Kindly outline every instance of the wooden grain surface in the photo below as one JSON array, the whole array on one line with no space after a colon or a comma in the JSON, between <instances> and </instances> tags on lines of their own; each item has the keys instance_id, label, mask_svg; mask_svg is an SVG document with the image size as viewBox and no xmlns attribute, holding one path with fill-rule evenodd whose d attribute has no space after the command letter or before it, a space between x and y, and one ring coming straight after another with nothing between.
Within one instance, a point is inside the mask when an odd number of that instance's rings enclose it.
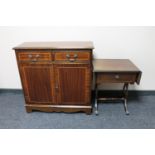
<instances>
[{"instance_id":1,"label":"wooden grain surface","mask_svg":"<svg viewBox=\"0 0 155 155\"><path fill-rule=\"evenodd\" d=\"M80 43L72 49L60 49L66 47L71 48L73 45L73 43L67 46L57 46L60 48L58 49L50 44L45 47L45 44L32 46L28 42L27 46L28 50L24 44L15 50L16 52L16 56L23 89L26 103L26 108L27 112L31 112L32 110L36 110L50 112L77 112L81 111L90 114L92 109L91 99L92 71L92 49L79 49L82 48L91 48L91 46L83 46L88 44L82 44ZM76 61L71 61L67 59L76 59ZM69 53L69 58L65 56ZM44 47L46 49L39 49ZM38 48L34 46L39 46ZM35 49L30 49L33 47ZM75 54L77 55L75 58Z\"/></svg>"},{"instance_id":2,"label":"wooden grain surface","mask_svg":"<svg viewBox=\"0 0 155 155\"><path fill-rule=\"evenodd\" d=\"M18 46L17 46L12 49L93 49L94 47L92 42L90 41L68 41L64 42L61 41L57 42L27 42L23 43Z\"/></svg>"},{"instance_id":3,"label":"wooden grain surface","mask_svg":"<svg viewBox=\"0 0 155 155\"><path fill-rule=\"evenodd\" d=\"M93 72L140 72L140 70L128 59L97 59L93 60Z\"/></svg>"}]
</instances>

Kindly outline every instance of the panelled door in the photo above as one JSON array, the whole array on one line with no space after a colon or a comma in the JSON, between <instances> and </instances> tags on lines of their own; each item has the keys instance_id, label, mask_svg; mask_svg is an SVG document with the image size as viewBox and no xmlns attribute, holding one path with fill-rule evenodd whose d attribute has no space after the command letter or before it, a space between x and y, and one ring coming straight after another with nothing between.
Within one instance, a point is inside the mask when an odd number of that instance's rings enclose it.
<instances>
[{"instance_id":1,"label":"panelled door","mask_svg":"<svg viewBox=\"0 0 155 155\"><path fill-rule=\"evenodd\" d=\"M54 67L54 73L56 77L55 82L55 87L57 99L56 100L57 104L68 105L90 105L91 89L91 70L89 64L55 64Z\"/></svg>"},{"instance_id":2,"label":"panelled door","mask_svg":"<svg viewBox=\"0 0 155 155\"><path fill-rule=\"evenodd\" d=\"M54 81L53 70L53 66L49 64L36 64L22 63L24 64L20 64L20 71L22 78L22 84L24 89L25 97L26 101L31 104L53 104L54 102L54 90L53 85Z\"/></svg>"}]
</instances>

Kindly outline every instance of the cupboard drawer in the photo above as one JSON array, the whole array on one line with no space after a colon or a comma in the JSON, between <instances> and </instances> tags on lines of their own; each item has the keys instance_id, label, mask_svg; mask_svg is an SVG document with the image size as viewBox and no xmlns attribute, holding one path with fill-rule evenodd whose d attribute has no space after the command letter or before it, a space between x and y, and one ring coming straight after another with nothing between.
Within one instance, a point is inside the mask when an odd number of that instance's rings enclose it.
<instances>
[{"instance_id":1,"label":"cupboard drawer","mask_svg":"<svg viewBox=\"0 0 155 155\"><path fill-rule=\"evenodd\" d=\"M51 59L51 53L49 52L21 52L17 54L19 59L19 60L24 61L50 61Z\"/></svg>"},{"instance_id":2,"label":"cupboard drawer","mask_svg":"<svg viewBox=\"0 0 155 155\"><path fill-rule=\"evenodd\" d=\"M136 80L137 74L135 73L98 73L97 76L97 83L108 82L116 83L127 82L134 83Z\"/></svg>"},{"instance_id":3,"label":"cupboard drawer","mask_svg":"<svg viewBox=\"0 0 155 155\"><path fill-rule=\"evenodd\" d=\"M81 52L77 51L73 52L75 51L65 51L61 52L62 51L58 52L55 52L55 60L61 60L65 61L63 60L71 62L75 62L79 60L86 61L91 60L91 52L85 51L79 51Z\"/></svg>"}]
</instances>

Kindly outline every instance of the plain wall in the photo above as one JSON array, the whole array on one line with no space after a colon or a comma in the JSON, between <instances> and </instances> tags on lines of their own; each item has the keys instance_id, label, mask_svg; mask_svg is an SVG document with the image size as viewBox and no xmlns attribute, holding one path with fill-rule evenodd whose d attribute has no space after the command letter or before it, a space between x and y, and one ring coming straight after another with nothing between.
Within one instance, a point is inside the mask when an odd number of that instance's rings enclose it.
<instances>
[{"instance_id":1,"label":"plain wall","mask_svg":"<svg viewBox=\"0 0 155 155\"><path fill-rule=\"evenodd\" d=\"M130 89L141 90L155 90L155 60L154 56L155 48L155 27L0 27L0 89L14 89L21 88L21 85L14 51L12 48L23 42L38 41L93 41L95 47L94 52L94 58L122 58L129 59L134 62L143 73L140 85L138 87L137 85L130 87Z\"/></svg>"}]
</instances>

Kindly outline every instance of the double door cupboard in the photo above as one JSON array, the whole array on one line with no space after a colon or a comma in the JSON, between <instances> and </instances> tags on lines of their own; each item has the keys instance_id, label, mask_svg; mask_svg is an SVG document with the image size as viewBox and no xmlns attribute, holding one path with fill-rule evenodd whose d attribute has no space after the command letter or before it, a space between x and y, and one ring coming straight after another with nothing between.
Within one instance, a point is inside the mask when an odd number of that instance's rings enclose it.
<instances>
[{"instance_id":1,"label":"double door cupboard","mask_svg":"<svg viewBox=\"0 0 155 155\"><path fill-rule=\"evenodd\" d=\"M91 98L92 70L92 56L93 46L92 42L26 42L14 48L16 55L18 67L19 71L24 94L26 111L28 112L32 112L32 110L36 110L48 112L84 112L90 114L92 110Z\"/></svg>"}]
</instances>

